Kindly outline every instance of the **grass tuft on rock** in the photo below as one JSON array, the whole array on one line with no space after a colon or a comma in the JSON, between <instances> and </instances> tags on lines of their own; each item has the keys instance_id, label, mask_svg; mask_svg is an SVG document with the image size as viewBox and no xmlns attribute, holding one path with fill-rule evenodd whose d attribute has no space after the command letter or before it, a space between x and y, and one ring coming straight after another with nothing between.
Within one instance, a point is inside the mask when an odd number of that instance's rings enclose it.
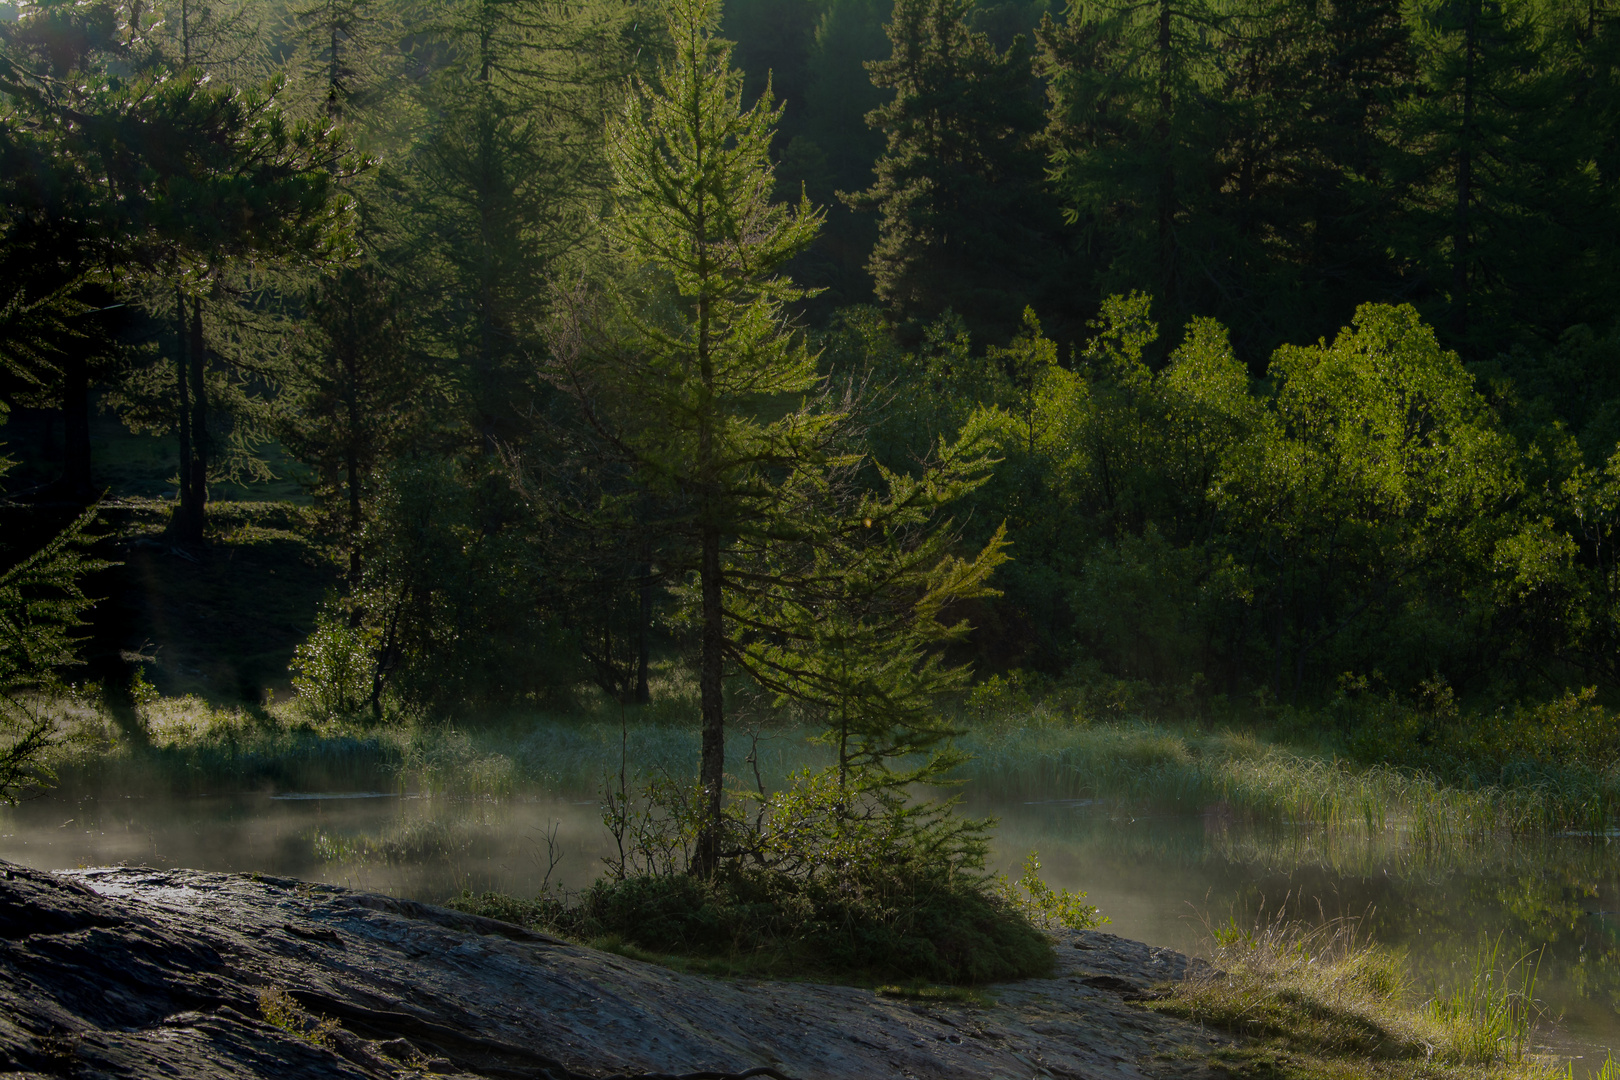
<instances>
[{"instance_id":1,"label":"grass tuft on rock","mask_svg":"<svg viewBox=\"0 0 1620 1080\"><path fill-rule=\"evenodd\" d=\"M1470 984L1425 1001L1413 993L1404 959L1399 953L1358 940L1355 920L1339 920L1313 926L1279 917L1252 930L1232 924L1214 930L1211 961L1182 982L1169 985L1150 1007L1237 1037L1237 1043L1216 1053L1216 1063L1236 1080L1348 1080L1353 1077L1386 1080L1565 1080L1570 1068L1531 1052L1530 1034L1538 1015L1534 1003L1534 959L1504 966L1498 952L1488 948L1473 969Z\"/></svg>"}]
</instances>

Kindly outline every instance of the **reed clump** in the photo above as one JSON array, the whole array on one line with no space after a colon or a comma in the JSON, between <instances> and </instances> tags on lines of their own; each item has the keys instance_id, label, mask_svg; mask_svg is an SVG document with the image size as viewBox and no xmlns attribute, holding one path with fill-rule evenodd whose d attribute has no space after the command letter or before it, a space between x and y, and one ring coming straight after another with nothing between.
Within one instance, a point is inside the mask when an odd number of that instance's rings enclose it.
<instances>
[{"instance_id":1,"label":"reed clump","mask_svg":"<svg viewBox=\"0 0 1620 1080\"><path fill-rule=\"evenodd\" d=\"M1504 1080L1562 1080L1572 1075L1568 1065L1532 1052L1531 1035L1540 1016L1535 1000L1536 957L1505 962L1499 943L1483 946L1465 981L1450 991L1425 998L1416 995L1402 954L1361 939L1357 919L1298 921L1281 911L1249 928L1233 921L1211 930L1210 962L1184 981L1167 986L1151 1007L1236 1036L1239 1042L1215 1055L1233 1077L1308 1080L1347 1077L1377 1077L1392 1080L1460 1080L1464 1077Z\"/></svg>"}]
</instances>

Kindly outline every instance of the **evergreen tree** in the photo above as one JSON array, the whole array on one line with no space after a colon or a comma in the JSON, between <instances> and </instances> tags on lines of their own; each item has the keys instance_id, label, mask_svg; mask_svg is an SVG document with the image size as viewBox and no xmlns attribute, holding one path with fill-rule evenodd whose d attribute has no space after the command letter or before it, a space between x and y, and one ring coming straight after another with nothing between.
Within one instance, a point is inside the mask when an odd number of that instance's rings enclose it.
<instances>
[{"instance_id":1,"label":"evergreen tree","mask_svg":"<svg viewBox=\"0 0 1620 1080\"><path fill-rule=\"evenodd\" d=\"M1590 163L1591 144L1577 133L1587 119L1567 116L1566 66L1553 63L1553 39L1528 3L1511 0L1458 0L1418 6L1411 16L1423 87L1398 118L1396 134L1405 153L1411 227L1403 231L1404 253L1424 279L1425 291L1436 320L1460 349L1488 353L1510 344L1515 334L1534 329L1550 336L1593 312L1583 300L1602 290L1601 266L1591 260L1613 228L1613 212Z\"/></svg>"},{"instance_id":2,"label":"evergreen tree","mask_svg":"<svg viewBox=\"0 0 1620 1080\"><path fill-rule=\"evenodd\" d=\"M888 30L891 58L868 65L874 85L895 91L893 100L869 113L868 122L886 132L886 149L877 163L875 184L850 202L879 212L879 238L868 263L878 295L901 321L930 320L948 307L962 315L977 338L1002 341L1016 329L1024 306L1041 301L1041 290L1053 287L1056 212L1043 195L1044 162L1035 141L1042 125L1028 46L1021 37L1003 52L970 28L971 4L968 0L897 0Z\"/></svg>"},{"instance_id":3,"label":"evergreen tree","mask_svg":"<svg viewBox=\"0 0 1620 1080\"><path fill-rule=\"evenodd\" d=\"M1098 264L1098 296L1140 289L1155 295L1173 326L1196 314L1217 312L1220 298L1237 284L1239 264L1234 221L1217 207L1233 163L1223 153L1231 120L1226 89L1234 62L1229 14L1212 0L1156 0L1147 4L1101 1L1076 6L1065 23L1044 22L1040 35L1052 102L1049 134L1054 180L1069 220L1082 230L1082 245Z\"/></svg>"},{"instance_id":4,"label":"evergreen tree","mask_svg":"<svg viewBox=\"0 0 1620 1080\"><path fill-rule=\"evenodd\" d=\"M57 722L40 703L41 693L58 689L60 669L76 663L74 630L81 624L79 616L93 604L82 589L83 576L106 565L85 555L86 533L97 511L93 507L37 550L25 551L8 568L0 572L0 803L15 804L26 787L50 782L52 773L42 760L47 749L57 741ZM14 463L0 457L0 478ZM6 419L6 409L0 405L0 423Z\"/></svg>"},{"instance_id":5,"label":"evergreen tree","mask_svg":"<svg viewBox=\"0 0 1620 1080\"><path fill-rule=\"evenodd\" d=\"M141 27L142 10L134 8L131 30L147 55L144 62L161 64L177 70L195 69L235 86L253 85L271 76L272 66L262 7L251 0L166 0L153 6L145 27Z\"/></svg>"},{"instance_id":6,"label":"evergreen tree","mask_svg":"<svg viewBox=\"0 0 1620 1080\"><path fill-rule=\"evenodd\" d=\"M126 311L121 302L158 299L174 313L177 341L192 345L187 360L174 363L172 414L183 440L181 537L200 542L208 457L208 366L198 302L219 289L232 262L316 252L341 231L345 208L331 199L328 164L341 150L330 134L289 126L277 105L278 85L243 93L212 81L196 66L175 73L160 54L143 48L135 22L124 22L109 6L60 7L48 4L28 7L17 21L0 26L7 63L0 74L7 100L0 126L0 149L8 158L8 258L45 242L42 226L50 232L48 260L29 272L55 282L24 293L39 298L71 286L84 310ZM75 466L68 471L76 489L89 487L88 394L91 371L80 348L112 346L108 325L89 320L63 355L63 396Z\"/></svg>"},{"instance_id":7,"label":"evergreen tree","mask_svg":"<svg viewBox=\"0 0 1620 1080\"><path fill-rule=\"evenodd\" d=\"M636 11L589 3L550 5L531 0L465 0L435 13L432 22L414 28L414 37L444 60L425 85L421 105L429 119L404 177L409 225L402 226L420 245L413 264L446 299L439 311L447 347L456 357L468 446L490 457L522 432L538 391L528 358L539 345L533 334L550 276L570 260L585 259L599 242L598 219L608 184L601 146L602 123L639 51Z\"/></svg>"},{"instance_id":8,"label":"evergreen tree","mask_svg":"<svg viewBox=\"0 0 1620 1080\"><path fill-rule=\"evenodd\" d=\"M5 399L60 409L64 420L63 473L38 496L87 502L94 498L90 436L90 395L93 384L116 376L123 363L117 337L124 321L111 289L109 269L123 255L106 195L67 153L66 126L55 122L42 91L51 79L68 83L97 77L106 58L123 53L127 42L111 6L76 8L41 6L24 9L16 21L0 25L0 128L0 304L4 305L0 362L6 376Z\"/></svg>"},{"instance_id":9,"label":"evergreen tree","mask_svg":"<svg viewBox=\"0 0 1620 1080\"><path fill-rule=\"evenodd\" d=\"M360 586L362 570L361 541L382 472L405 452L411 434L422 429L429 406L428 387L412 354L411 323L399 293L375 266L343 267L323 277L307 296L304 325L288 360L283 419L277 429L284 446L313 471L311 490L348 555L350 590Z\"/></svg>"},{"instance_id":10,"label":"evergreen tree","mask_svg":"<svg viewBox=\"0 0 1620 1080\"><path fill-rule=\"evenodd\" d=\"M937 620L945 604L983 593L985 578L1000 559L1000 538L972 563L950 561L934 512L966 487L982 462L966 453L915 481L889 476L885 495L863 495L849 483L862 458L840 442L849 416L820 404L815 358L787 321L787 306L803 294L778 270L811 241L823 217L802 199L797 208L774 204L770 146L778 111L767 97L748 109L742 104L742 75L730 67L730 45L716 37L719 6L712 0L679 0L669 17L675 57L650 84L638 83L625 111L609 128L609 151L618 205L612 228L631 283L604 314L576 294L572 315L554 330L552 379L573 393L587 428L627 466L645 497L655 502L671 573L687 577L686 608L697 632L702 725L700 834L693 869L712 874L727 852L724 823L725 676L734 664L768 688L836 715L872 769L892 758L883 746L928 747L944 735L920 705L930 691L960 679L927 650L963 629Z\"/></svg>"},{"instance_id":11,"label":"evergreen tree","mask_svg":"<svg viewBox=\"0 0 1620 1080\"><path fill-rule=\"evenodd\" d=\"M385 93L384 82L391 72L389 40L397 34L382 0L307 0L289 9L288 20L297 48L294 63L304 94L329 123L355 125L368 119L369 108Z\"/></svg>"},{"instance_id":12,"label":"evergreen tree","mask_svg":"<svg viewBox=\"0 0 1620 1080\"><path fill-rule=\"evenodd\" d=\"M795 198L802 190L814 203L827 207L827 223L812 246L793 266L794 278L823 290L811 310L826 311L846 304L870 302L872 286L866 263L877 234L872 212L850 208L839 201L837 192L863 189L871 184L873 165L883 148L884 136L866 125L865 116L885 101L888 93L870 83L864 64L884 57L889 50L883 24L889 7L880 0L834 0L820 7L809 44L802 101L789 104L787 119L798 121L778 160L777 174L782 198Z\"/></svg>"},{"instance_id":13,"label":"evergreen tree","mask_svg":"<svg viewBox=\"0 0 1620 1080\"><path fill-rule=\"evenodd\" d=\"M1209 190L1192 198L1198 214L1219 220L1201 229L1202 242L1225 245L1219 262L1226 274L1204 297L1198 313L1222 318L1255 369L1283 341L1312 339L1340 326L1367 298L1399 296L1398 263L1366 237L1397 230L1401 195L1388 176L1393 150L1387 143L1389 118L1416 86L1402 4L1396 0L1351 4L1300 5L1289 0L1244 0L1227 6L1210 91L1222 112L1219 125L1209 130L1214 169Z\"/></svg>"}]
</instances>

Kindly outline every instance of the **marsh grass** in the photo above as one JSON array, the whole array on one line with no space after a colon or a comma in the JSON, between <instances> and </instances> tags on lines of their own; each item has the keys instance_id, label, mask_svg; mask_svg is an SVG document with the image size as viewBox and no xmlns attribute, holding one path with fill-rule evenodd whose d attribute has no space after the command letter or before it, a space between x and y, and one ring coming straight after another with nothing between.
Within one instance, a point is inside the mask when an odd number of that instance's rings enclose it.
<instances>
[{"instance_id":1,"label":"marsh grass","mask_svg":"<svg viewBox=\"0 0 1620 1080\"><path fill-rule=\"evenodd\" d=\"M1423 999L1414 992L1403 954L1362 940L1358 919L1297 921L1284 908L1248 927L1235 921L1211 929L1210 963L1182 982L1169 985L1150 1007L1240 1037L1241 1043L1216 1055L1233 1077L1313 1080L1340 1077L1386 1077L1392 1080L1460 1080L1464 1077L1495 1077L1504 1080L1548 1080L1572 1076L1570 1067L1531 1053L1531 1034L1541 1015L1535 1001L1536 956L1507 960L1498 943L1485 942L1459 986Z\"/></svg>"},{"instance_id":2,"label":"marsh grass","mask_svg":"<svg viewBox=\"0 0 1620 1080\"><path fill-rule=\"evenodd\" d=\"M699 741L695 707L676 683L650 708L628 709L587 696L571 714L516 710L465 724L406 715L384 724L370 724L359 718L314 720L294 700L260 707L214 705L197 696L163 697L154 692L136 695L134 723L119 723L91 692L76 693L51 704L62 736L50 759L67 794L82 791L189 794L258 791L333 791L376 790L458 798L501 798L534 792L595 794L622 763L645 774L687 775L697 761ZM743 722L734 731L728 747L728 769L742 782L781 786L795 770L820 766L830 760L827 748L811 743L804 727Z\"/></svg>"},{"instance_id":3,"label":"marsh grass","mask_svg":"<svg viewBox=\"0 0 1620 1080\"><path fill-rule=\"evenodd\" d=\"M1375 842L1380 859L1394 854L1417 865L1435 865L1529 834L1607 835L1620 825L1620 777L1608 769L1527 765L1499 783L1449 782L1417 769L1353 763L1326 742L1315 747L1277 743L1250 732L1177 727L1140 721L1091 724L1042 703L1016 715L963 709L958 746L973 756L959 773L969 796L1099 799L1129 812L1149 808L1228 819L1301 835L1312 832ZM136 728L119 724L87 693L60 702L64 739L51 762L66 789L175 792L381 790L458 798L497 798L543 792L596 795L622 764L645 776L690 774L698 752L695 701L683 678L665 671L653 707L628 708L585 694L569 714L520 709L465 724L406 715L377 726L356 718L315 721L293 701L258 707L217 707L197 697L139 697ZM824 765L830 757L809 723L756 710L751 722L746 714L728 741L728 770L740 786L779 789L794 771Z\"/></svg>"},{"instance_id":4,"label":"marsh grass","mask_svg":"<svg viewBox=\"0 0 1620 1080\"><path fill-rule=\"evenodd\" d=\"M1010 794L1103 798L1194 813L1212 808L1254 822L1280 826L1312 826L1373 836L1396 830L1409 847L1446 852L1507 834L1572 832L1602 835L1620 823L1620 778L1612 770L1545 766L1522 770L1508 783L1448 783L1422 771L1386 765L1361 766L1336 754L1330 746L1303 749L1268 741L1252 733L1175 728L1140 721L1091 725L1040 718L1038 714L1022 721L981 723L958 742L974 758L963 771L971 780Z\"/></svg>"}]
</instances>

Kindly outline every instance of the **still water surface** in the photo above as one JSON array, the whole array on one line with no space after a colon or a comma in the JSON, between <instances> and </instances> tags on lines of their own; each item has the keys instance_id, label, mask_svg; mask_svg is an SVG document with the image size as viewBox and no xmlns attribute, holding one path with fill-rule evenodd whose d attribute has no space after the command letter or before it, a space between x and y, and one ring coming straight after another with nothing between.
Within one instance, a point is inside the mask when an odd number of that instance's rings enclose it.
<instances>
[{"instance_id":1,"label":"still water surface","mask_svg":"<svg viewBox=\"0 0 1620 1080\"><path fill-rule=\"evenodd\" d=\"M1217 805L1198 813L1151 815L1084 799L1041 799L979 796L966 809L996 815L995 864L1015 874L1026 851L1038 850L1050 884L1088 891L1118 934L1196 952L1206 947L1208 925L1252 924L1284 903L1302 918L1356 917L1373 938L1408 952L1420 990L1456 984L1485 945L1500 937L1503 955L1540 957L1537 997L1561 1020L1538 1040L1580 1060L1577 1075L1620 1043L1620 845L1613 838L1555 837L1458 852L1423 852L1404 844L1398 829L1379 837L1245 826ZM532 895L546 878L576 889L596 878L611 840L600 822L597 801L588 792L522 796L496 801L432 798L373 791L159 797L50 795L0 812L0 857L45 869L115 864L268 872L438 902L465 889Z\"/></svg>"}]
</instances>

